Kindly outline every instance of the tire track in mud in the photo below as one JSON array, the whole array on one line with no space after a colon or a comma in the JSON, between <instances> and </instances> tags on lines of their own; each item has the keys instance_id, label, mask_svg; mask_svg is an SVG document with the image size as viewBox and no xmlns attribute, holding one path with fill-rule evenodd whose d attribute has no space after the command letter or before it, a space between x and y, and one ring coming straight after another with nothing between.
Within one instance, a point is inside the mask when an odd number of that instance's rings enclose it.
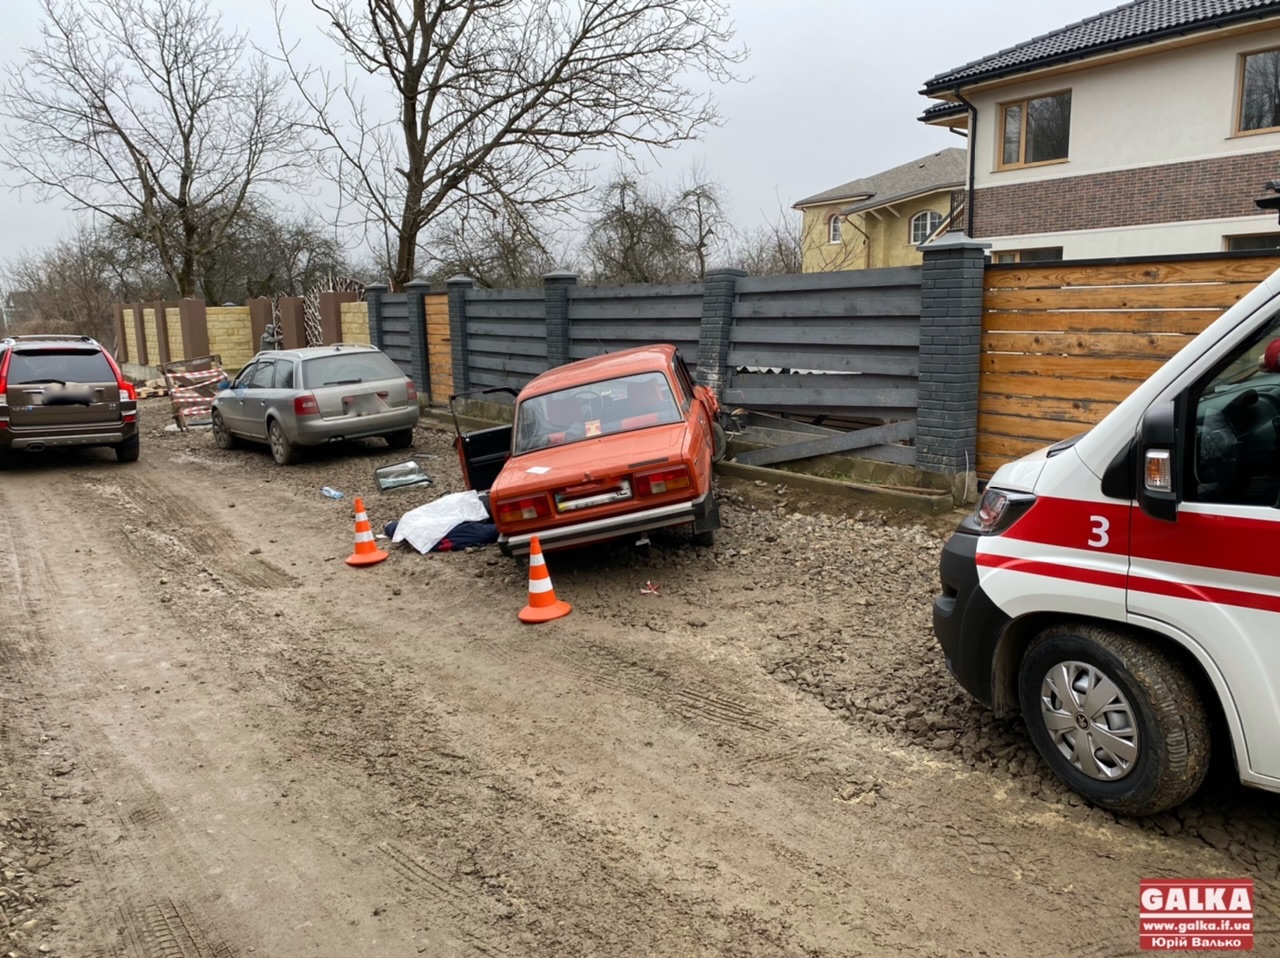
<instances>
[{"instance_id":1,"label":"tire track in mud","mask_svg":"<svg viewBox=\"0 0 1280 958\"><path fill-rule=\"evenodd\" d=\"M297 586L298 579L257 556L241 552L223 524L195 504L190 497L175 493L164 480L147 475L144 469L133 472L128 488L99 479L85 478L84 486L129 514L133 521L124 524L125 537L137 552L162 571L178 573L192 566L208 568L221 578L248 589L263 589Z\"/></svg>"},{"instance_id":2,"label":"tire track in mud","mask_svg":"<svg viewBox=\"0 0 1280 958\"><path fill-rule=\"evenodd\" d=\"M742 700L716 691L709 686L685 684L661 667L644 663L622 651L595 643L571 644L569 639L558 639L523 648L496 640L473 636L470 644L484 649L497 659L511 665L531 668L551 675L585 680L604 689L636 696L684 719L757 732L767 732L777 724Z\"/></svg>"}]
</instances>

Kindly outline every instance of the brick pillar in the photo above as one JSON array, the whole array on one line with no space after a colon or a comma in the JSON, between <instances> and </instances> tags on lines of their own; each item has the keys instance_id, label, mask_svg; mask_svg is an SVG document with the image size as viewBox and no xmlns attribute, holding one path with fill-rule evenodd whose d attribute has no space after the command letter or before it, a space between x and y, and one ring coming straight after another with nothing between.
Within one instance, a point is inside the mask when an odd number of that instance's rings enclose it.
<instances>
[{"instance_id":1,"label":"brick pillar","mask_svg":"<svg viewBox=\"0 0 1280 958\"><path fill-rule=\"evenodd\" d=\"M456 276L447 280L447 285L453 381L454 394L460 393L470 390L467 330L467 293L476 286L472 279L462 276Z\"/></svg>"},{"instance_id":2,"label":"brick pillar","mask_svg":"<svg viewBox=\"0 0 1280 958\"><path fill-rule=\"evenodd\" d=\"M203 300L188 298L179 302L179 312L182 335L184 360L206 356L210 353L206 314L206 305Z\"/></svg>"},{"instance_id":3,"label":"brick pillar","mask_svg":"<svg viewBox=\"0 0 1280 958\"><path fill-rule=\"evenodd\" d=\"M282 348L289 349L303 348L308 345L305 320L305 304L304 297L280 297L278 305L283 337ZM253 348L257 352L257 343Z\"/></svg>"},{"instance_id":4,"label":"brick pillar","mask_svg":"<svg viewBox=\"0 0 1280 958\"><path fill-rule=\"evenodd\" d=\"M975 490L976 446L983 306L983 281L988 245L961 234L950 234L923 247L917 425L917 468L953 478L953 486Z\"/></svg>"},{"instance_id":5,"label":"brick pillar","mask_svg":"<svg viewBox=\"0 0 1280 958\"><path fill-rule=\"evenodd\" d=\"M406 306L408 321L411 356L410 362L412 378L417 386L420 393L430 396L430 379L426 324L426 312L424 298L430 289L430 283L418 277L405 284Z\"/></svg>"},{"instance_id":6,"label":"brick pillar","mask_svg":"<svg viewBox=\"0 0 1280 958\"><path fill-rule=\"evenodd\" d=\"M569 324L569 288L577 284L578 276L571 272L560 271L547 274L543 277L547 356L548 368L553 368L569 362L570 331Z\"/></svg>"},{"instance_id":7,"label":"brick pillar","mask_svg":"<svg viewBox=\"0 0 1280 958\"><path fill-rule=\"evenodd\" d=\"M168 330L168 320L165 302L156 302L152 304L156 334L158 356L154 358L161 365L171 362L172 358L170 354Z\"/></svg>"},{"instance_id":8,"label":"brick pillar","mask_svg":"<svg viewBox=\"0 0 1280 958\"><path fill-rule=\"evenodd\" d=\"M325 345L342 342L344 338L342 327L341 310L342 304L356 301L359 297L355 291L327 291L320 294L319 301L322 341Z\"/></svg>"},{"instance_id":9,"label":"brick pillar","mask_svg":"<svg viewBox=\"0 0 1280 958\"><path fill-rule=\"evenodd\" d=\"M388 285L381 283L376 283L365 286L365 295L367 306L369 329L369 343L380 349L384 348L382 301L388 290Z\"/></svg>"},{"instance_id":10,"label":"brick pillar","mask_svg":"<svg viewBox=\"0 0 1280 958\"><path fill-rule=\"evenodd\" d=\"M145 332L145 324L143 314L143 303L132 304L132 321L135 333L135 338L137 357L133 360L138 364L144 366L148 365L150 360L148 353Z\"/></svg>"},{"instance_id":11,"label":"brick pillar","mask_svg":"<svg viewBox=\"0 0 1280 958\"><path fill-rule=\"evenodd\" d=\"M699 383L708 387L721 399L729 383L728 359L737 281L748 274L741 269L713 269L705 273L699 343L697 376Z\"/></svg>"}]
</instances>

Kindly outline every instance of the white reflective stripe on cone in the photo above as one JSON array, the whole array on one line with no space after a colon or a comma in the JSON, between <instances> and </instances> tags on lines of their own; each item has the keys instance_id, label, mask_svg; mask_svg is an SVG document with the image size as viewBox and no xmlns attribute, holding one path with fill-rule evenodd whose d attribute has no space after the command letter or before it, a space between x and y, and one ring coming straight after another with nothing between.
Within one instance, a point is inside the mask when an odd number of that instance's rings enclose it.
<instances>
[{"instance_id":1,"label":"white reflective stripe on cone","mask_svg":"<svg viewBox=\"0 0 1280 958\"><path fill-rule=\"evenodd\" d=\"M363 542L374 542L374 537L371 531L357 532L355 538L356 543Z\"/></svg>"},{"instance_id":2,"label":"white reflective stripe on cone","mask_svg":"<svg viewBox=\"0 0 1280 958\"><path fill-rule=\"evenodd\" d=\"M360 512L355 514L355 522L369 522L366 512Z\"/></svg>"},{"instance_id":3,"label":"white reflective stripe on cone","mask_svg":"<svg viewBox=\"0 0 1280 958\"><path fill-rule=\"evenodd\" d=\"M531 579L529 583L529 593L544 593L553 591L552 585L550 579L539 579L533 580Z\"/></svg>"},{"instance_id":4,"label":"white reflective stripe on cone","mask_svg":"<svg viewBox=\"0 0 1280 958\"><path fill-rule=\"evenodd\" d=\"M529 559L529 563L531 567L541 566L545 566L545 561L543 556L540 552L536 554L530 554Z\"/></svg>"}]
</instances>

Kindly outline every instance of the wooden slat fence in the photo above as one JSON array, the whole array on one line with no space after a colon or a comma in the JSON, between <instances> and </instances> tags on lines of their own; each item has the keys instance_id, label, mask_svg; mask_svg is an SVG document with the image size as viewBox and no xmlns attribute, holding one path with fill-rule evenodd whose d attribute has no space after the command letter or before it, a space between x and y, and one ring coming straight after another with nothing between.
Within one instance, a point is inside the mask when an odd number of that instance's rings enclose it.
<instances>
[{"instance_id":1,"label":"wooden slat fence","mask_svg":"<svg viewBox=\"0 0 1280 958\"><path fill-rule=\"evenodd\" d=\"M471 387L476 388L508 386L518 390L547 367L546 326L543 289L477 289L467 291L468 368Z\"/></svg>"},{"instance_id":2,"label":"wooden slat fence","mask_svg":"<svg viewBox=\"0 0 1280 958\"><path fill-rule=\"evenodd\" d=\"M1179 349L1280 265L1277 254L1237 257L1218 254L1201 258L1179 258L1160 261L989 266L985 278L977 453L978 477L988 479L1000 465L1091 427Z\"/></svg>"},{"instance_id":3,"label":"wooden slat fence","mask_svg":"<svg viewBox=\"0 0 1280 958\"><path fill-rule=\"evenodd\" d=\"M424 298L426 321L426 336L431 399L432 403L445 404L453 390L452 358L447 293L428 293Z\"/></svg>"},{"instance_id":4,"label":"wooden slat fence","mask_svg":"<svg viewBox=\"0 0 1280 958\"><path fill-rule=\"evenodd\" d=\"M738 281L729 356L730 382L725 394L725 404L788 413L890 421L911 420L916 415L919 362L920 269L913 267L776 277L745 277Z\"/></svg>"},{"instance_id":5,"label":"wooden slat fence","mask_svg":"<svg viewBox=\"0 0 1280 958\"><path fill-rule=\"evenodd\" d=\"M688 363L696 364L703 299L702 283L670 283L617 286L592 286L570 287L568 292L570 332L569 354L571 361L641 345L656 343L671 343L677 345Z\"/></svg>"}]
</instances>

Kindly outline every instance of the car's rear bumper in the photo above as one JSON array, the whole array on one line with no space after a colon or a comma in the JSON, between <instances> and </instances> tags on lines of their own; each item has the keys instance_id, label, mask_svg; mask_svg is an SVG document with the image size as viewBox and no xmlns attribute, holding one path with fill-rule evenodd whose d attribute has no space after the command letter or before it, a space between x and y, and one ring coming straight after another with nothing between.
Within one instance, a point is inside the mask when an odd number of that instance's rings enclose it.
<instances>
[{"instance_id":1,"label":"car's rear bumper","mask_svg":"<svg viewBox=\"0 0 1280 958\"><path fill-rule=\"evenodd\" d=\"M511 536L499 535L498 542L503 551L513 555L529 554L531 540L536 535L543 550L570 548L698 521L704 518L710 510L711 491L695 500L669 504L638 512L634 512Z\"/></svg>"},{"instance_id":2,"label":"car's rear bumper","mask_svg":"<svg viewBox=\"0 0 1280 958\"><path fill-rule=\"evenodd\" d=\"M419 420L419 407L415 404L403 408L364 416L356 416L330 420L310 418L294 419L297 436L290 439L298 445L311 446L346 440L384 436L388 433L415 427Z\"/></svg>"},{"instance_id":3,"label":"car's rear bumper","mask_svg":"<svg viewBox=\"0 0 1280 958\"><path fill-rule=\"evenodd\" d=\"M0 429L0 448L15 450L38 451L43 449L85 446L103 446L116 445L137 435L137 425L129 423L106 430L79 430L59 433L36 431L24 432L11 429Z\"/></svg>"}]
</instances>

